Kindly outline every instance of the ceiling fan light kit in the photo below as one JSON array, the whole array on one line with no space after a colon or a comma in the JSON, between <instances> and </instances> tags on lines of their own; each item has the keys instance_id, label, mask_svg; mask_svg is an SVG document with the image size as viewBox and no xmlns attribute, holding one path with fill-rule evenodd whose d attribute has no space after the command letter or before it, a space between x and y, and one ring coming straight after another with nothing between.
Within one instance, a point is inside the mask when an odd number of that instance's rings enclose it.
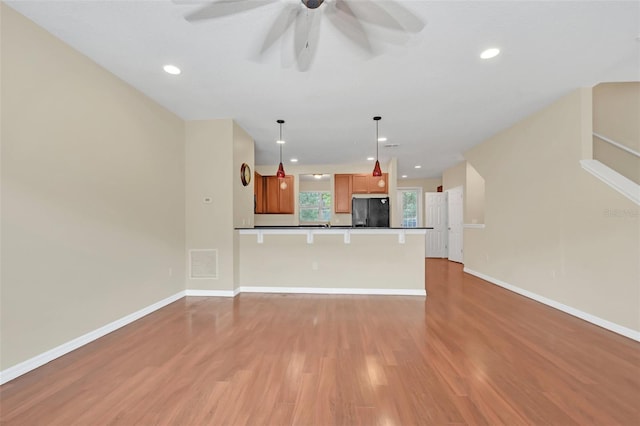
<instances>
[{"instance_id":1,"label":"ceiling fan light kit","mask_svg":"<svg viewBox=\"0 0 640 426\"><path fill-rule=\"evenodd\" d=\"M323 4L324 0L301 0L301 1L307 8L311 9L315 9L319 7L319 6Z\"/></svg>"}]
</instances>

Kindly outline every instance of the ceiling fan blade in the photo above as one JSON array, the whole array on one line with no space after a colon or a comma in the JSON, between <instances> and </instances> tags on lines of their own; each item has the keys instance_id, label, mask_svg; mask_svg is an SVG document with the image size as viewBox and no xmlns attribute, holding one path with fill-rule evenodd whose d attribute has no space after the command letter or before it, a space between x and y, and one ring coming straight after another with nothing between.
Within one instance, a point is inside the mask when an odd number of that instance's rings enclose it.
<instances>
[{"instance_id":1,"label":"ceiling fan blade","mask_svg":"<svg viewBox=\"0 0 640 426\"><path fill-rule=\"evenodd\" d=\"M342 4L341 13L336 7L334 2L326 10L326 14L330 22L344 35L368 53L373 54L373 50L366 31L360 22L352 12L348 4Z\"/></svg>"},{"instance_id":2,"label":"ceiling fan blade","mask_svg":"<svg viewBox=\"0 0 640 426\"><path fill-rule=\"evenodd\" d=\"M211 3L185 16L186 20L191 22L196 21L217 18L239 13L267 5L279 1L277 0L219 0Z\"/></svg>"},{"instance_id":3,"label":"ceiling fan blade","mask_svg":"<svg viewBox=\"0 0 640 426\"><path fill-rule=\"evenodd\" d=\"M378 4L392 15L402 26L407 31L413 33L419 33L425 28L425 21L419 17L397 1L386 0Z\"/></svg>"},{"instance_id":4,"label":"ceiling fan blade","mask_svg":"<svg viewBox=\"0 0 640 426\"><path fill-rule=\"evenodd\" d=\"M404 30L404 27L390 14L384 9L372 1L363 2L351 0L336 0L336 8L339 10L365 22L379 26L395 30Z\"/></svg>"},{"instance_id":5,"label":"ceiling fan blade","mask_svg":"<svg viewBox=\"0 0 640 426\"><path fill-rule=\"evenodd\" d=\"M266 36L260 51L261 54L266 52L279 38L283 36L296 19L296 13L299 9L298 5L289 4L282 10L272 25Z\"/></svg>"},{"instance_id":6,"label":"ceiling fan blade","mask_svg":"<svg viewBox=\"0 0 640 426\"><path fill-rule=\"evenodd\" d=\"M294 48L295 56L299 71L307 71L310 67L316 54L319 38L320 22L318 10L306 9L297 14L295 23Z\"/></svg>"}]
</instances>

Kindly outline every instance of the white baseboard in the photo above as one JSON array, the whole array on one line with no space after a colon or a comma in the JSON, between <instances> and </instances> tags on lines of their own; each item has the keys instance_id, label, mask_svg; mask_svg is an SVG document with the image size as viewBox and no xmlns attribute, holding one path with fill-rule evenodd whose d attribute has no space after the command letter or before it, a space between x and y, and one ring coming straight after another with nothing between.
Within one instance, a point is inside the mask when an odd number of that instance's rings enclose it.
<instances>
[{"instance_id":1,"label":"white baseboard","mask_svg":"<svg viewBox=\"0 0 640 426\"><path fill-rule=\"evenodd\" d=\"M326 294L359 295L393 295L416 296L426 296L426 290L422 289L382 289L360 288L327 288L305 287L275 287L253 286L241 286L239 292L256 293L271 293Z\"/></svg>"},{"instance_id":2,"label":"white baseboard","mask_svg":"<svg viewBox=\"0 0 640 426\"><path fill-rule=\"evenodd\" d=\"M235 297L239 293L239 289L231 290L204 290L188 289L184 292L186 296L194 296L217 297Z\"/></svg>"},{"instance_id":3,"label":"white baseboard","mask_svg":"<svg viewBox=\"0 0 640 426\"><path fill-rule=\"evenodd\" d=\"M366 295L393 295L426 296L426 290L406 289L372 289L350 288L317 288L295 287L238 287L233 290L188 290L182 291L133 313L54 348L0 372L0 386L51 361L114 331L139 319L185 296L228 297L234 297L241 292L258 293L293 293L316 294L343 294Z\"/></svg>"},{"instance_id":4,"label":"white baseboard","mask_svg":"<svg viewBox=\"0 0 640 426\"><path fill-rule=\"evenodd\" d=\"M566 305L512 285L498 279L486 275L468 268L464 267L463 271L489 282L521 295L539 302L569 314L606 329L639 342L640 340L640 332L609 321Z\"/></svg>"},{"instance_id":5,"label":"white baseboard","mask_svg":"<svg viewBox=\"0 0 640 426\"><path fill-rule=\"evenodd\" d=\"M54 348L27 360L15 365L0 372L0 385L1 385L41 366L80 347L85 345L143 317L185 296L185 292L182 291L173 295L99 328Z\"/></svg>"}]
</instances>

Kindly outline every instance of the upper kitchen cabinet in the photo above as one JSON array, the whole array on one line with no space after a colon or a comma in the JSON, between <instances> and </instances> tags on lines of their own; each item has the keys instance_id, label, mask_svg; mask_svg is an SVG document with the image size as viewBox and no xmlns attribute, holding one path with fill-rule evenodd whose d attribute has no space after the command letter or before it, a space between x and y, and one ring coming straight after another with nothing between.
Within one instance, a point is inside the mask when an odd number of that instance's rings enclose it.
<instances>
[{"instance_id":1,"label":"upper kitchen cabinet","mask_svg":"<svg viewBox=\"0 0 640 426\"><path fill-rule=\"evenodd\" d=\"M279 178L276 176L263 176L264 184L264 204L265 206L264 213L271 214L294 214L294 181L293 176L287 176L284 178Z\"/></svg>"},{"instance_id":2,"label":"upper kitchen cabinet","mask_svg":"<svg viewBox=\"0 0 640 426\"><path fill-rule=\"evenodd\" d=\"M261 214L265 212L265 208L264 193L265 193L264 186L264 180L263 176L256 172L254 174L254 212L257 214Z\"/></svg>"},{"instance_id":3,"label":"upper kitchen cabinet","mask_svg":"<svg viewBox=\"0 0 640 426\"><path fill-rule=\"evenodd\" d=\"M351 213L351 200L353 194L384 194L388 193L388 174L384 172L382 177L375 177L370 174L334 174L334 207L335 213ZM381 180L385 183L383 186L378 185Z\"/></svg>"},{"instance_id":4,"label":"upper kitchen cabinet","mask_svg":"<svg viewBox=\"0 0 640 426\"><path fill-rule=\"evenodd\" d=\"M335 213L351 213L352 180L352 175L348 174L336 174L334 177L334 207Z\"/></svg>"},{"instance_id":5,"label":"upper kitchen cabinet","mask_svg":"<svg viewBox=\"0 0 640 426\"><path fill-rule=\"evenodd\" d=\"M356 174L352 175L352 194L386 194L388 191L388 173L383 173L382 177L375 177L370 174ZM384 185L380 186L379 184L382 179Z\"/></svg>"}]
</instances>

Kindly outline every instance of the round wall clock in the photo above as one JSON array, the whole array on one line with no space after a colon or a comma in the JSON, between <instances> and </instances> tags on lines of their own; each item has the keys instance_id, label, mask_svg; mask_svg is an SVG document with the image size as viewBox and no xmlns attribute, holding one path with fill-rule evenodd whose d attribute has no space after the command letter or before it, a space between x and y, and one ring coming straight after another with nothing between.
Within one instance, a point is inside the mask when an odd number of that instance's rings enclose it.
<instances>
[{"instance_id":1,"label":"round wall clock","mask_svg":"<svg viewBox=\"0 0 640 426\"><path fill-rule=\"evenodd\" d=\"M241 167L241 181L244 186L250 185L249 184L251 180L251 171L250 167L247 163L243 163Z\"/></svg>"}]
</instances>

